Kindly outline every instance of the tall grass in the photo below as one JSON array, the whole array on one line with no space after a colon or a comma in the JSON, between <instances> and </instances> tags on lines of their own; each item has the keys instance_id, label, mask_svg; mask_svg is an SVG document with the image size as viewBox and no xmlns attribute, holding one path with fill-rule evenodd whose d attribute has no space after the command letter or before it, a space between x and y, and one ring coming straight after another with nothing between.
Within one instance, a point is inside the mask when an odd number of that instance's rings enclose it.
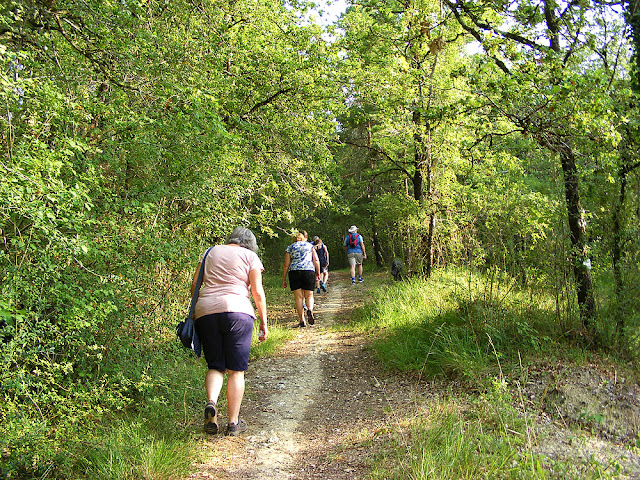
<instances>
[{"instance_id":1,"label":"tall grass","mask_svg":"<svg viewBox=\"0 0 640 480\"><path fill-rule=\"evenodd\" d=\"M524 438L505 429L505 423L494 425L486 424L484 418L473 418L455 401L434 404L424 415L416 418L405 426L405 435L389 443L387 452L375 472L373 479L465 479L474 480L480 478L543 478L539 466L519 457L517 449L525 443ZM515 413L511 412L509 418L515 420Z\"/></svg>"},{"instance_id":2,"label":"tall grass","mask_svg":"<svg viewBox=\"0 0 640 480\"><path fill-rule=\"evenodd\" d=\"M485 375L495 373L500 359L520 360L523 355L538 354L544 351L553 352L563 334L555 319L552 298L515 290L512 284L492 282L490 292L480 276L471 281L469 272L451 271L438 271L431 279L412 279L375 290L371 302L353 316L351 326L374 336L373 347L380 360L390 368L402 371L419 371L430 376L462 377L473 382Z\"/></svg>"},{"instance_id":3,"label":"tall grass","mask_svg":"<svg viewBox=\"0 0 640 480\"><path fill-rule=\"evenodd\" d=\"M143 424L136 422L121 421L108 430L104 431L99 443L90 446L84 457L85 472L86 478L110 480L114 479L131 480L145 479L164 480L171 480L183 478L188 472L193 458L189 449L184 448L179 438L163 437L158 438Z\"/></svg>"}]
</instances>

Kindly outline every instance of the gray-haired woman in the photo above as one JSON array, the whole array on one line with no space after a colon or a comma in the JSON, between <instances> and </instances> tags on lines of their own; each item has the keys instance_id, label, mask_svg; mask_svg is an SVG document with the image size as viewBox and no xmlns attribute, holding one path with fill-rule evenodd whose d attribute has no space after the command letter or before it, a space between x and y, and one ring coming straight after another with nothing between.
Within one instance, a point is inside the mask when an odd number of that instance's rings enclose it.
<instances>
[{"instance_id":1,"label":"gray-haired woman","mask_svg":"<svg viewBox=\"0 0 640 480\"><path fill-rule=\"evenodd\" d=\"M228 435L237 435L247 430L246 422L238 417L245 387L244 373L247 369L254 322L256 315L249 296L250 292L256 306L260 320L260 341L264 341L268 335L266 301L262 280L263 265L257 254L257 243L254 234L247 228L237 227L226 240L226 244L213 247L205 260L203 280L195 308L195 327L201 341L208 368L205 379L205 386L208 399L205 409L205 421L204 428L207 433L218 433L217 402L227 372ZM191 289L192 295L195 288L203 252L193 278Z\"/></svg>"}]
</instances>

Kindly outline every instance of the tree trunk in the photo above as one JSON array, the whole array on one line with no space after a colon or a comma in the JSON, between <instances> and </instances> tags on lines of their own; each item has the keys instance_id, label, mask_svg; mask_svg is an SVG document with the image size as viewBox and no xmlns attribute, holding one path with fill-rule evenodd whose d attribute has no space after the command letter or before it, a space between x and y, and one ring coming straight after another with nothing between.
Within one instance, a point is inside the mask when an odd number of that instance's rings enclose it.
<instances>
[{"instance_id":1,"label":"tree trunk","mask_svg":"<svg viewBox=\"0 0 640 480\"><path fill-rule=\"evenodd\" d=\"M436 219L436 216L434 212L432 212L429 218L429 224L427 238L427 260L426 273L427 277L431 277L433 269L434 259L434 235Z\"/></svg>"},{"instance_id":2,"label":"tree trunk","mask_svg":"<svg viewBox=\"0 0 640 480\"><path fill-rule=\"evenodd\" d=\"M620 169L619 176L620 187L618 199L618 203L613 210L613 231L612 260L615 285L616 300L618 304L619 311L617 317L617 332L618 336L622 336L624 328L624 315L621 314L620 307L622 299L623 285L622 274L620 265L622 254L622 231L621 222L622 208L624 204L626 193L627 173L624 167Z\"/></svg>"},{"instance_id":3,"label":"tree trunk","mask_svg":"<svg viewBox=\"0 0 640 480\"><path fill-rule=\"evenodd\" d=\"M586 249L586 223L580 203L578 174L576 166L574 152L568 146L563 146L555 150L560 152L563 173L566 203L572 250L571 256L577 292L577 298L583 328L587 334L592 335L593 331L592 321L595 316L595 301L590 270L590 261Z\"/></svg>"},{"instance_id":4,"label":"tree trunk","mask_svg":"<svg viewBox=\"0 0 640 480\"><path fill-rule=\"evenodd\" d=\"M430 126L427 124L427 137L426 148L427 152L426 159L426 179L427 183L426 188L426 197L430 202L429 209L430 209L428 229L425 243L427 251L426 263L426 274L429 279L432 275L434 259L434 240L436 220L435 204L433 182L433 161L431 143Z\"/></svg>"},{"instance_id":5,"label":"tree trunk","mask_svg":"<svg viewBox=\"0 0 640 480\"><path fill-rule=\"evenodd\" d=\"M414 136L414 173L412 178L414 199L420 202L424 199L424 179L422 170L425 163L424 144L424 140L421 131L422 116L416 107L413 113L412 118L415 131Z\"/></svg>"},{"instance_id":6,"label":"tree trunk","mask_svg":"<svg viewBox=\"0 0 640 480\"><path fill-rule=\"evenodd\" d=\"M622 147L620 156L622 163L618 173L618 180L620 185L617 203L613 208L612 221L613 226L612 239L612 259L615 287L616 300L618 305L617 326L617 333L620 338L624 334L625 325L624 321L623 308L624 282L622 276L622 268L621 263L623 252L623 222L622 218L624 205L626 200L626 192L629 174L640 167L640 162L632 163L633 155L627 148Z\"/></svg>"},{"instance_id":7,"label":"tree trunk","mask_svg":"<svg viewBox=\"0 0 640 480\"><path fill-rule=\"evenodd\" d=\"M380 249L378 241L378 237L377 226L375 220L375 216L371 215L370 217L372 229L372 237L371 237L375 259L378 266L383 267L384 265L384 261Z\"/></svg>"},{"instance_id":8,"label":"tree trunk","mask_svg":"<svg viewBox=\"0 0 640 480\"><path fill-rule=\"evenodd\" d=\"M371 238L373 246L374 254L376 260L376 264L382 267L384 264L383 258L379 246L378 239L377 226L375 220L375 215L371 214L370 218L372 229L372 234ZM370 120L367 124L367 145L370 149L371 145L371 124ZM370 190L370 195L376 196L377 192L375 187L375 183L371 183L369 188ZM372 169L374 168L373 156L369 154L369 168Z\"/></svg>"},{"instance_id":9,"label":"tree trunk","mask_svg":"<svg viewBox=\"0 0 640 480\"><path fill-rule=\"evenodd\" d=\"M434 260L434 240L436 221L436 201L434 193L433 176L433 172L434 164L432 148L432 134L431 122L425 118L424 126L425 130L425 134L419 137L421 150L423 157L420 164L426 168L426 196L423 192L423 197L429 200L430 204L428 207L430 211L428 229L425 241L427 253L426 258L426 274L429 279L432 275ZM435 52L430 71L430 85L428 95L427 109L430 110L434 96L434 83L435 71L439 55ZM414 121L416 120L414 113Z\"/></svg>"}]
</instances>

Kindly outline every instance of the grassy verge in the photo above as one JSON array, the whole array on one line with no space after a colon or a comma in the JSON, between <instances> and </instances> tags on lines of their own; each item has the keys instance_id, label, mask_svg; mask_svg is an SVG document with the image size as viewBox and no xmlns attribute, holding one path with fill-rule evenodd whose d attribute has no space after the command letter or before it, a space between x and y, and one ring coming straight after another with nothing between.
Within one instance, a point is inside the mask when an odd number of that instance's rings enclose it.
<instances>
[{"instance_id":1,"label":"grassy verge","mask_svg":"<svg viewBox=\"0 0 640 480\"><path fill-rule=\"evenodd\" d=\"M562 328L556 320L551 299L515 290L509 285L493 285L491 295L482 289L483 282L469 282L468 275L452 271L438 273L430 280L416 279L375 288L371 293L371 301L353 315L350 327L374 337L374 347L380 360L390 368L401 371L419 371L433 377L462 378L472 383L477 383L487 376L498 375L500 367L518 367L526 357L539 356L578 360L585 357L585 350L579 345L573 345L565 339L566 323Z\"/></svg>"},{"instance_id":2,"label":"grassy verge","mask_svg":"<svg viewBox=\"0 0 640 480\"><path fill-rule=\"evenodd\" d=\"M537 412L528 412L518 387L525 383L529 365L547 362L583 363L594 354L567 340L567 331L577 326L577 320L559 322L552 299L547 296L517 289L507 278L492 281L461 270L438 271L430 280L414 279L391 284L386 277L372 288L369 302L354 312L348 327L371 337L371 345L377 357L385 366L399 374L409 373L416 378L430 379L441 385L457 385L455 394L443 395L427 405L418 406L419 415L405 421L386 443L373 471L372 478L379 479L565 478L609 478L605 468L596 463L578 468L570 463L557 462L552 465L532 449L532 426L529 419Z\"/></svg>"}]
</instances>

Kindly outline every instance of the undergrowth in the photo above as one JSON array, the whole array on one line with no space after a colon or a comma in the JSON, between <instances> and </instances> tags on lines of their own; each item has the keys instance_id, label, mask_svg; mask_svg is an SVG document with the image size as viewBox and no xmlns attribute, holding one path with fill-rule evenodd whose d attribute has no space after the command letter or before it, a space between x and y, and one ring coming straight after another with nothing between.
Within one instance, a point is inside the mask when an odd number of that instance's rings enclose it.
<instances>
[{"instance_id":1,"label":"undergrowth","mask_svg":"<svg viewBox=\"0 0 640 480\"><path fill-rule=\"evenodd\" d=\"M495 374L500 362L519 363L524 356L539 355L581 358L585 351L580 345L573 345L564 340L565 331L555 320L552 300L542 295L532 297L530 292L516 291L506 284L502 292L499 285L492 285L492 296L488 296L481 282L469 283L467 276L452 271L439 271L429 280L416 278L375 289L372 293L372 301L353 315L351 326L370 335L374 335L373 347L380 360L390 368L402 371L419 371L429 376L460 377L473 383L487 375Z\"/></svg>"},{"instance_id":2,"label":"undergrowth","mask_svg":"<svg viewBox=\"0 0 640 480\"><path fill-rule=\"evenodd\" d=\"M37 478L164 479L185 478L195 454L191 445L193 435L201 433L206 364L177 343L174 327L187 311L190 268L158 265L155 274L141 274L122 283L122 291L94 291L95 300L106 308L96 309L94 318L78 314L60 331L39 324L41 317L34 317L30 329L14 330L2 349L0 428L0 478L27 479ZM430 407L425 416L406 424L404 434L390 440L374 478L544 478L549 470L528 450L528 425L513 411L510 385L526 368L526 363L534 358L584 360L587 356L583 347L568 342L567 330L575 327L578 320L558 322L553 300L545 295L516 289L507 280L493 283L489 292L482 277L459 271L439 271L429 280L414 279L391 284L368 269L364 288L357 288L357 303L366 305L354 311L349 326L370 337L378 358L392 370L418 372L425 377L458 379L468 386L470 396ZM290 322L293 312L291 292L281 286L280 274L264 275L270 317L270 337L265 343L252 345L251 360L272 354L293 334L277 322ZM556 465L554 469L572 475L571 465ZM226 397L222 391L219 407L224 413ZM48 306L41 311L43 316L54 307ZM175 271L187 272L177 278Z\"/></svg>"}]
</instances>

